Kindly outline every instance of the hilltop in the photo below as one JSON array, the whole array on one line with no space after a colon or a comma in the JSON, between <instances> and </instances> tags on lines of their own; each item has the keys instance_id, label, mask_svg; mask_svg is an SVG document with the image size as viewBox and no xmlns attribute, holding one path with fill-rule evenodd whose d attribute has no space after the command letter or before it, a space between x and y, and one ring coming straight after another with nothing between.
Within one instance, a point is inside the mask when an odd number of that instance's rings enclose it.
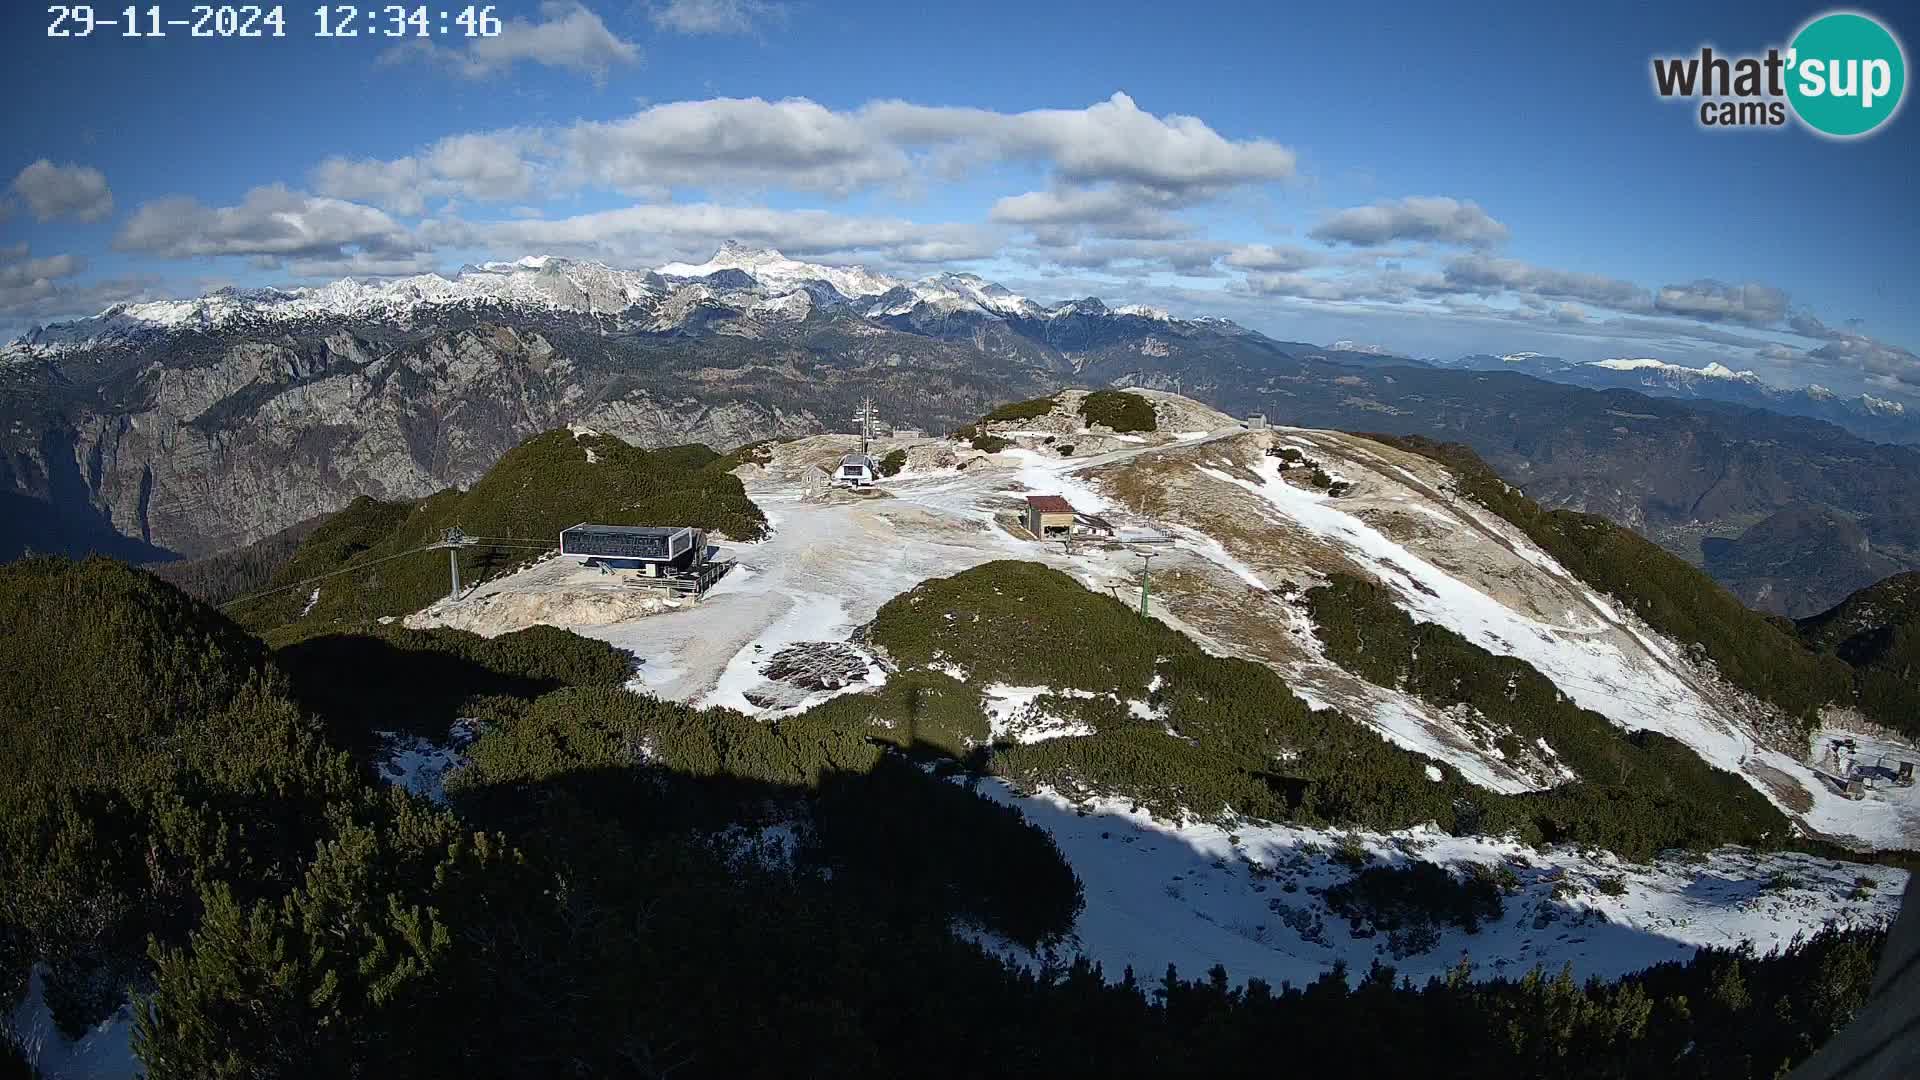
<instances>
[{"instance_id":1,"label":"hilltop","mask_svg":"<svg viewBox=\"0 0 1920 1080\"><path fill-rule=\"evenodd\" d=\"M553 547L561 530L584 521L617 525L675 525L708 529L715 537L749 541L764 534L767 520L728 469L738 461L697 445L644 451L611 437L580 428L537 435L506 454L470 488L448 490L416 502L388 503L362 497L309 532L266 582L275 595L238 605L235 612L248 626L283 637L412 613L448 591L450 574L444 558L413 553L455 528L482 541L459 551L462 578L471 584L537 557L542 547ZM310 591L292 585L325 575Z\"/></svg>"}]
</instances>

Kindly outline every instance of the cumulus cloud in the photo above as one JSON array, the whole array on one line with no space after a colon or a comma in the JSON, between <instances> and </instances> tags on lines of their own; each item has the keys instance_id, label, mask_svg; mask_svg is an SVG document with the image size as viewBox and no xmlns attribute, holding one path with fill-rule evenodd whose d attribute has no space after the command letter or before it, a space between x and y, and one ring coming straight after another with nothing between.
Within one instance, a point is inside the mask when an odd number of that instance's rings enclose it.
<instances>
[{"instance_id":1,"label":"cumulus cloud","mask_svg":"<svg viewBox=\"0 0 1920 1080\"><path fill-rule=\"evenodd\" d=\"M1898 389L1911 393L1920 389L1920 356L1908 349L1864 334L1827 328L1820 324L1826 332L1824 343L1806 352L1804 362L1811 365L1861 377L1883 387Z\"/></svg>"},{"instance_id":2,"label":"cumulus cloud","mask_svg":"<svg viewBox=\"0 0 1920 1080\"><path fill-rule=\"evenodd\" d=\"M73 280L86 268L82 259L69 253L35 258L26 243L0 246L0 336L9 337L30 328L33 323L94 313L117 303L154 297L155 282L145 279L124 279L90 282Z\"/></svg>"},{"instance_id":3,"label":"cumulus cloud","mask_svg":"<svg viewBox=\"0 0 1920 1080\"><path fill-rule=\"evenodd\" d=\"M26 290L46 287L56 280L73 276L83 268L83 261L76 256L64 254L43 258L32 258L30 247L23 242L0 249L0 291Z\"/></svg>"},{"instance_id":4,"label":"cumulus cloud","mask_svg":"<svg viewBox=\"0 0 1920 1080\"><path fill-rule=\"evenodd\" d=\"M422 230L424 237L446 246L485 247L503 251L553 251L644 265L679 259L705 259L723 242L733 239L750 246L775 247L789 255L840 261L871 260L878 263L921 264L968 261L990 257L999 250L1003 238L992 228L963 224L925 224L894 218L847 216L820 210L789 210L696 203L639 206L563 218L473 223L451 220L429 222Z\"/></svg>"},{"instance_id":5,"label":"cumulus cloud","mask_svg":"<svg viewBox=\"0 0 1920 1080\"><path fill-rule=\"evenodd\" d=\"M1488 294L1507 292L1559 299L1583 301L1600 306L1629 311L1645 310L1648 305L1646 290L1630 282L1597 274L1563 271L1537 266L1517 260L1477 255L1466 255L1450 260L1443 269L1445 284L1450 291Z\"/></svg>"},{"instance_id":6,"label":"cumulus cloud","mask_svg":"<svg viewBox=\"0 0 1920 1080\"><path fill-rule=\"evenodd\" d=\"M35 218L42 222L64 219L86 222L96 222L109 217L114 208L113 195L102 172L94 168L72 164L58 165L42 158L25 168L12 181L11 190L24 201Z\"/></svg>"},{"instance_id":7,"label":"cumulus cloud","mask_svg":"<svg viewBox=\"0 0 1920 1080\"><path fill-rule=\"evenodd\" d=\"M329 158L316 167L311 178L316 193L345 200L369 203L395 213L416 216L424 214L429 200L451 198L503 202L524 199L535 191L538 168L529 153L537 144L536 136L513 131L455 135L426 147L419 155L390 160Z\"/></svg>"},{"instance_id":8,"label":"cumulus cloud","mask_svg":"<svg viewBox=\"0 0 1920 1080\"><path fill-rule=\"evenodd\" d=\"M1396 242L1422 241L1481 248L1502 244L1509 236L1508 226L1494 219L1473 202L1444 197L1411 197L1343 210L1328 216L1309 232L1309 236L1328 244L1345 244L1357 247L1377 247Z\"/></svg>"},{"instance_id":9,"label":"cumulus cloud","mask_svg":"<svg viewBox=\"0 0 1920 1080\"><path fill-rule=\"evenodd\" d=\"M598 187L656 201L688 188L707 193L776 188L842 197L877 188L909 189L930 175L953 181L975 170L1007 163L1047 169L1052 189L1010 199L999 211L1032 223L1131 218L1135 234L1150 223L1161 236L1174 231L1148 213L1197 204L1238 186L1288 178L1294 172L1294 153L1266 139L1229 140L1195 117L1153 116L1120 94L1085 109L1011 113L884 102L838 111L806 99L717 98L656 104L623 119L484 136L493 168L516 181L544 173L558 190ZM381 204L405 213L418 205L404 193L423 176L439 176L428 150L392 162L332 161L316 186L341 195L385 199ZM496 197L469 187L468 197Z\"/></svg>"},{"instance_id":10,"label":"cumulus cloud","mask_svg":"<svg viewBox=\"0 0 1920 1080\"><path fill-rule=\"evenodd\" d=\"M389 161L332 157L322 162L313 172L313 187L321 195L347 200L370 203L394 212L416 216L425 213L430 173L419 158L405 157Z\"/></svg>"},{"instance_id":11,"label":"cumulus cloud","mask_svg":"<svg viewBox=\"0 0 1920 1080\"><path fill-rule=\"evenodd\" d=\"M417 40L382 54L382 62L392 64L421 59L438 65L471 80L489 77L525 62L571 71L602 83L612 68L639 64L642 50L635 44L616 36L592 10L574 0L549 0L541 4L539 20L507 19L497 37L471 39L464 48L453 48Z\"/></svg>"},{"instance_id":12,"label":"cumulus cloud","mask_svg":"<svg viewBox=\"0 0 1920 1080\"><path fill-rule=\"evenodd\" d=\"M1277 246L1262 244L1238 246L1225 255L1225 263L1231 267L1253 271L1280 272L1295 272L1321 265L1327 261L1327 257L1318 252L1292 245Z\"/></svg>"},{"instance_id":13,"label":"cumulus cloud","mask_svg":"<svg viewBox=\"0 0 1920 1080\"><path fill-rule=\"evenodd\" d=\"M1733 285L1710 279L1700 279L1688 284L1662 286L1654 296L1654 305L1657 311L1708 321L1732 321L1757 326L1778 324L1787 313L1788 295L1780 289L1756 283Z\"/></svg>"},{"instance_id":14,"label":"cumulus cloud","mask_svg":"<svg viewBox=\"0 0 1920 1080\"><path fill-rule=\"evenodd\" d=\"M683 187L730 189L772 187L839 195L874 186L904 181L913 171L906 150L873 137L855 114L836 112L804 98L779 101L723 98L656 105L620 121L581 123L555 135L569 179L631 193Z\"/></svg>"},{"instance_id":15,"label":"cumulus cloud","mask_svg":"<svg viewBox=\"0 0 1920 1080\"><path fill-rule=\"evenodd\" d=\"M1169 201L1164 195L1145 189L1111 186L1098 188L1073 188L1031 192L999 199L989 210L989 220L1001 224L1023 226L1043 232L1050 229L1086 227L1105 237L1128 239L1164 239L1189 233L1192 228L1161 209Z\"/></svg>"},{"instance_id":16,"label":"cumulus cloud","mask_svg":"<svg viewBox=\"0 0 1920 1080\"><path fill-rule=\"evenodd\" d=\"M1399 305L1418 300L1426 300L1453 291L1442 276L1433 272L1398 269L1351 271L1331 275L1278 269L1273 271L1257 271L1246 274L1241 286L1243 291L1265 296L1347 303L1363 301ZM1226 260L1231 265L1237 255L1244 262L1249 257L1237 251Z\"/></svg>"},{"instance_id":17,"label":"cumulus cloud","mask_svg":"<svg viewBox=\"0 0 1920 1080\"><path fill-rule=\"evenodd\" d=\"M1066 241L1030 249L1046 263L1077 270L1099 270L1109 272L1146 272L1161 270L1191 277L1219 276L1215 264L1228 249L1225 245L1196 240L1115 239L1089 238Z\"/></svg>"},{"instance_id":18,"label":"cumulus cloud","mask_svg":"<svg viewBox=\"0 0 1920 1080\"><path fill-rule=\"evenodd\" d=\"M189 197L171 197L140 205L115 239L119 249L165 257L260 256L291 258L345 258L357 252L377 256L412 254L425 249L409 231L380 209L334 198L315 196L276 185L252 189L237 206L210 208Z\"/></svg>"},{"instance_id":19,"label":"cumulus cloud","mask_svg":"<svg viewBox=\"0 0 1920 1080\"><path fill-rule=\"evenodd\" d=\"M875 102L858 111L863 128L896 146L946 146L999 161L1026 161L1047 164L1066 182L1089 185L1108 180L1166 193L1199 196L1244 184L1292 178L1297 160L1293 151L1267 139L1229 140L1197 117L1180 115L1159 117L1140 109L1127 94L1116 92L1107 101L1078 110L1035 110L1011 114L975 108L925 106L901 102Z\"/></svg>"},{"instance_id":20,"label":"cumulus cloud","mask_svg":"<svg viewBox=\"0 0 1920 1080\"><path fill-rule=\"evenodd\" d=\"M668 0L650 9L649 16L655 26L664 31L697 35L741 35L754 33L766 25L784 23L789 16L786 4L752 0Z\"/></svg>"}]
</instances>

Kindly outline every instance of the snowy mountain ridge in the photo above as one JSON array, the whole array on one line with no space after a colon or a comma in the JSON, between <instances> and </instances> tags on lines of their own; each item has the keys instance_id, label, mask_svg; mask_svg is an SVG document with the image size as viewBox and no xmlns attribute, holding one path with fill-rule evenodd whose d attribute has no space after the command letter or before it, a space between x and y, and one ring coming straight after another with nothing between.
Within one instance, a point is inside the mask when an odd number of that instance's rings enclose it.
<instances>
[{"instance_id":1,"label":"snowy mountain ridge","mask_svg":"<svg viewBox=\"0 0 1920 1080\"><path fill-rule=\"evenodd\" d=\"M219 289L200 297L114 305L94 316L36 328L3 349L9 360L51 355L79 348L136 342L155 335L337 319L407 323L436 310L499 305L527 310L621 317L639 329L661 332L681 329L702 305L717 305L757 320L801 321L816 310L841 308L865 318L949 316L964 313L990 318L1043 320L1072 314L1126 316L1173 323L1169 313L1139 304L1110 307L1093 297L1045 306L971 273L946 272L907 282L858 266L830 265L791 259L780 252L728 243L703 263L672 262L650 270L623 269L596 262L542 254L465 266L450 276L432 273L380 281L345 278L318 287ZM1222 319L1193 324L1222 330L1233 326Z\"/></svg>"},{"instance_id":2,"label":"snowy mountain ridge","mask_svg":"<svg viewBox=\"0 0 1920 1080\"><path fill-rule=\"evenodd\" d=\"M1615 371L1652 371L1671 378L1687 379L1698 378L1710 378L1741 381L1760 384L1761 380L1756 372L1749 370L1736 371L1716 361L1699 368L1693 368L1653 358L1612 358L1591 362L1585 365Z\"/></svg>"}]
</instances>

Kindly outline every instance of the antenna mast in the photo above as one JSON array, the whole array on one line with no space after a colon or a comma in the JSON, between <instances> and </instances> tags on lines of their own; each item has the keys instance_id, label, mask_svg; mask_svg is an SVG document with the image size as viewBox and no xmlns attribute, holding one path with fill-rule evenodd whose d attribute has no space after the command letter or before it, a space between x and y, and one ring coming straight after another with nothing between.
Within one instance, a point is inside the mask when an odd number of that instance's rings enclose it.
<instances>
[{"instance_id":1,"label":"antenna mast","mask_svg":"<svg viewBox=\"0 0 1920 1080\"><path fill-rule=\"evenodd\" d=\"M863 398L857 420L860 426L859 431L862 440L860 453L864 456L870 453L869 445L876 417L872 398L868 396Z\"/></svg>"}]
</instances>

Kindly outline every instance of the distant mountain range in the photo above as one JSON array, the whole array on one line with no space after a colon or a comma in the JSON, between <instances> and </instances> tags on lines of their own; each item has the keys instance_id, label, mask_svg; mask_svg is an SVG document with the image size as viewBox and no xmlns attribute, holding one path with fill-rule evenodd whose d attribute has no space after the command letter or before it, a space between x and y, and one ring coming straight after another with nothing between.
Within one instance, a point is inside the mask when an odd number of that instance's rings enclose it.
<instances>
[{"instance_id":1,"label":"distant mountain range","mask_svg":"<svg viewBox=\"0 0 1920 1080\"><path fill-rule=\"evenodd\" d=\"M1515 371L1556 382L1598 389L1626 388L1657 396L1730 402L1786 414L1825 420L1871 441L1920 444L1920 409L1910 409L1902 402L1872 395L1844 396L1817 384L1800 389L1778 387L1763 381L1754 371L1733 369L1715 361L1697 369L1652 358L1617 358L1579 363L1533 351L1502 355L1474 354L1449 361L1436 361L1437 366L1482 371Z\"/></svg>"},{"instance_id":2,"label":"distant mountain range","mask_svg":"<svg viewBox=\"0 0 1920 1080\"><path fill-rule=\"evenodd\" d=\"M1276 340L1220 318L1179 319L1156 309L1088 298L1043 304L971 274L943 273L912 281L730 245L705 262L635 270L546 256L466 267L457 273L299 289L223 290L193 299L117 306L92 317L38 329L0 351L0 558L26 550L101 550L133 559L222 551L338 508L360 493L401 500L468 483L528 435L577 422L647 447L699 441L716 447L844 428L863 397L874 397L887 420L940 433L969 422L996 404L1072 385L1135 386L1180 392L1238 415L1261 411L1277 422L1464 441L1540 502L1607 514L1710 570L1750 600L1789 615L1816 612L1887 569L1920 569L1920 449L1889 445L1906 420L1895 411L1772 391L1737 373L1649 364L1578 365L1526 353L1436 365L1349 341L1326 346Z\"/></svg>"}]
</instances>

